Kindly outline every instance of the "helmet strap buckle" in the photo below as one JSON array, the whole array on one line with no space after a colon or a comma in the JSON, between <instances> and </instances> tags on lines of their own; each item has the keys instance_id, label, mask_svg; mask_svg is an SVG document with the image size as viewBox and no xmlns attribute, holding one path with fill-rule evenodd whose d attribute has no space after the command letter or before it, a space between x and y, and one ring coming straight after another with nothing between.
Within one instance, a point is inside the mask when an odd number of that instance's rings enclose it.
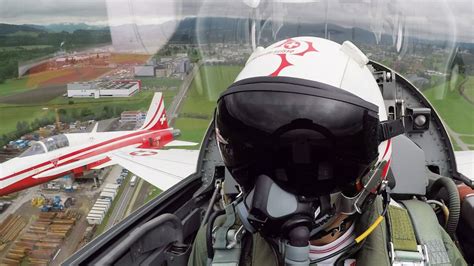
<instances>
[{"instance_id":1,"label":"helmet strap buckle","mask_svg":"<svg viewBox=\"0 0 474 266\"><path fill-rule=\"evenodd\" d=\"M349 197L341 193L336 203L336 211L344 214L351 215L356 213L360 213L360 214L364 212L368 202L384 190L385 190L386 184L384 186L384 181L382 178L382 173L387 161L383 161L376 164L369 172L366 177L362 177L363 186L362 190L354 197Z\"/></svg>"}]
</instances>

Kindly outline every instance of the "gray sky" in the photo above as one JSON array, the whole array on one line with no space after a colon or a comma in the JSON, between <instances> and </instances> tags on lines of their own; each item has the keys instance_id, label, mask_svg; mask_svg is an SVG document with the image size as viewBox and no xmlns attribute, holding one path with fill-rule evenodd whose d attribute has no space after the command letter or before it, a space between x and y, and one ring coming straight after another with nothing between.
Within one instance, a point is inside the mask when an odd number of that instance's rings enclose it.
<instances>
[{"instance_id":1,"label":"gray sky","mask_svg":"<svg viewBox=\"0 0 474 266\"><path fill-rule=\"evenodd\" d=\"M263 19L317 23L324 23L327 11L328 22L346 26L354 25L385 33L398 30L398 25L405 25L405 31L414 36L419 35L438 36L437 39L453 39L474 42L474 0L398 0L364 0L360 1L350 0L329 1L321 0L279 0L273 2L261 1L259 8L259 16ZM251 13L251 8L237 0L136 0L0 0L0 22L15 24L47 24L67 22L77 23L82 22L95 25L118 25L131 23L140 24L159 24L166 21L178 19L187 16L213 16L248 17ZM314 3L294 3L290 4L281 2L316 2Z\"/></svg>"}]
</instances>

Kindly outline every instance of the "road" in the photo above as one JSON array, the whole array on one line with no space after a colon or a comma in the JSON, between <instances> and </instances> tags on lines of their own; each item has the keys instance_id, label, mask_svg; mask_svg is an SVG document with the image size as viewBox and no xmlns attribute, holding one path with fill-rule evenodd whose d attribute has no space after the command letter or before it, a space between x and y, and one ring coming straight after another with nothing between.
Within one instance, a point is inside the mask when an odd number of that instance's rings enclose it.
<instances>
[{"instance_id":1,"label":"road","mask_svg":"<svg viewBox=\"0 0 474 266\"><path fill-rule=\"evenodd\" d=\"M108 211L112 211L107 223L106 228L107 229L111 227L122 219L123 219L124 213L127 207L131 197L133 195L134 187L130 187L128 183L126 182L122 185L126 187L124 187L120 197L115 199L116 203L114 209ZM106 180L107 183L115 183L115 179L119 176L123 168L119 166L114 166L112 170L107 177Z\"/></svg>"},{"instance_id":2,"label":"road","mask_svg":"<svg viewBox=\"0 0 474 266\"><path fill-rule=\"evenodd\" d=\"M197 63L199 64L195 64L191 73L187 75L183 81L180 86L177 94L167 109L167 113L170 126L171 125L173 121L177 116L177 112L178 112L191 84L194 79L195 76L199 73L199 69L201 65L201 63Z\"/></svg>"},{"instance_id":3,"label":"road","mask_svg":"<svg viewBox=\"0 0 474 266\"><path fill-rule=\"evenodd\" d=\"M106 230L110 228L117 223L121 221L124 217L125 210L126 210L134 191L135 191L134 187L132 187L127 183L128 184L123 184L126 186L123 191L114 208L106 226Z\"/></svg>"}]
</instances>

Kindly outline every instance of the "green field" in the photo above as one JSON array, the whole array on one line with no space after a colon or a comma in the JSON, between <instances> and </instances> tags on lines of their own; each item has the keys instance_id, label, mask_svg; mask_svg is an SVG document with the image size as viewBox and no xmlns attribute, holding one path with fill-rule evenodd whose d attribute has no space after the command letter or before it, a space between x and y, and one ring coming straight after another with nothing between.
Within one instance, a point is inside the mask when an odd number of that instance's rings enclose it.
<instances>
[{"instance_id":1,"label":"green field","mask_svg":"<svg viewBox=\"0 0 474 266\"><path fill-rule=\"evenodd\" d=\"M225 90L235 79L241 68L240 66L228 66L218 65L216 66L202 66L199 73L195 78L192 83L182 107L180 111L179 118L175 120L174 127L180 129L182 133L181 139L191 141L200 142L209 125L218 98L221 92Z\"/></svg>"},{"instance_id":2,"label":"green field","mask_svg":"<svg viewBox=\"0 0 474 266\"><path fill-rule=\"evenodd\" d=\"M438 113L451 129L460 134L465 134L474 135L474 105L469 102L461 95L457 89L448 90L448 81L439 85L429 89L423 92L435 108ZM463 82L459 82L458 85L462 83ZM470 80L473 77L469 77Z\"/></svg>"},{"instance_id":3,"label":"green field","mask_svg":"<svg viewBox=\"0 0 474 266\"><path fill-rule=\"evenodd\" d=\"M469 145L474 145L474 136L460 136L461 140L465 143Z\"/></svg>"},{"instance_id":4,"label":"green field","mask_svg":"<svg viewBox=\"0 0 474 266\"><path fill-rule=\"evenodd\" d=\"M49 115L51 116L55 115L51 111L45 110L37 106L12 106L4 104L0 104L0 135L2 135L16 130L16 126L18 121L22 121L31 122L37 118L45 117Z\"/></svg>"},{"instance_id":5,"label":"green field","mask_svg":"<svg viewBox=\"0 0 474 266\"><path fill-rule=\"evenodd\" d=\"M174 87L179 87L182 82L180 79L175 78L171 78L165 77L161 78L143 77L145 78L140 78L140 79L142 83L142 87L151 89L154 88L158 88L165 87L169 88Z\"/></svg>"},{"instance_id":6,"label":"green field","mask_svg":"<svg viewBox=\"0 0 474 266\"><path fill-rule=\"evenodd\" d=\"M27 84L28 78L22 78L20 79L10 79L5 81L4 83L0 84L0 97L23 92L29 90L34 89L32 88L28 88Z\"/></svg>"},{"instance_id":7,"label":"green field","mask_svg":"<svg viewBox=\"0 0 474 266\"><path fill-rule=\"evenodd\" d=\"M147 196L144 202L145 203L146 203L155 198L160 194L161 194L162 190L152 185L144 180L143 180L147 185L148 189L147 194Z\"/></svg>"},{"instance_id":8,"label":"green field","mask_svg":"<svg viewBox=\"0 0 474 266\"><path fill-rule=\"evenodd\" d=\"M93 113L97 114L103 111L105 105L111 108L120 108L120 110L138 110L147 111L154 93L154 91L149 90L145 90L129 98L102 98L98 99L86 98L66 98L61 96L56 98L45 104L20 105L0 104L0 135L9 133L15 131L18 121L22 121L31 122L37 118L41 118L47 116L54 117L54 108L63 109L69 112L80 112L84 109L88 109ZM175 90L168 90L163 92L166 106L170 104L177 91Z\"/></svg>"},{"instance_id":9,"label":"green field","mask_svg":"<svg viewBox=\"0 0 474 266\"><path fill-rule=\"evenodd\" d=\"M175 120L173 127L178 129L181 131L181 135L179 139L196 142L201 142L202 139L209 125L210 121L211 120L203 119L183 118L179 118Z\"/></svg>"},{"instance_id":10,"label":"green field","mask_svg":"<svg viewBox=\"0 0 474 266\"><path fill-rule=\"evenodd\" d=\"M463 85L464 93L471 101L472 102L474 102L474 76L469 76L466 81Z\"/></svg>"}]
</instances>

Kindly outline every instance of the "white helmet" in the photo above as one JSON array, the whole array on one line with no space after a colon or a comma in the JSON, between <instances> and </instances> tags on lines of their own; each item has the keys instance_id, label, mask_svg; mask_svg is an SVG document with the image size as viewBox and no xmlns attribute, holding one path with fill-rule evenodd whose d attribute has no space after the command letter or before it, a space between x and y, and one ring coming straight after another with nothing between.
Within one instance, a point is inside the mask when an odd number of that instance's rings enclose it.
<instances>
[{"instance_id":1,"label":"white helmet","mask_svg":"<svg viewBox=\"0 0 474 266\"><path fill-rule=\"evenodd\" d=\"M248 231L258 230L273 237L301 226L309 228L315 234L328 224L328 219L338 212L350 215L363 212L383 189L390 163L391 150L390 138L403 132L403 124L399 121L385 121L387 116L381 92L367 65L369 59L354 45L348 41L341 45L328 40L311 37L298 37L281 41L265 49L260 48L253 53L235 82L221 95L218 101L215 118L217 141L224 163L242 189L244 199L237 208L240 216Z\"/></svg>"},{"instance_id":2,"label":"white helmet","mask_svg":"<svg viewBox=\"0 0 474 266\"><path fill-rule=\"evenodd\" d=\"M219 97L216 118L216 129L220 149L224 162L239 184L248 192L254 185L256 176L263 173L267 175L283 188L296 194L311 195L318 195L339 190L348 183L355 184L370 168L383 162L382 179L386 176L390 162L391 150L389 138L381 125L387 118L384 102L379 88L367 65L368 59L355 45L347 41L341 45L329 40L313 37L295 37L278 42L264 49L260 47L252 54L234 83Z\"/></svg>"},{"instance_id":3,"label":"white helmet","mask_svg":"<svg viewBox=\"0 0 474 266\"><path fill-rule=\"evenodd\" d=\"M333 86L344 90L359 97L364 100L378 106L378 116L380 121L387 121L387 114L381 92L371 72L367 66L369 61L365 54L349 41L345 41L342 45L326 39L314 37L296 37L280 41L266 48L258 47L248 60L245 66L236 79L236 82L248 78L272 76L273 77L290 77L315 81ZM390 141L385 141L379 144L379 160L390 160L391 152Z\"/></svg>"}]
</instances>

